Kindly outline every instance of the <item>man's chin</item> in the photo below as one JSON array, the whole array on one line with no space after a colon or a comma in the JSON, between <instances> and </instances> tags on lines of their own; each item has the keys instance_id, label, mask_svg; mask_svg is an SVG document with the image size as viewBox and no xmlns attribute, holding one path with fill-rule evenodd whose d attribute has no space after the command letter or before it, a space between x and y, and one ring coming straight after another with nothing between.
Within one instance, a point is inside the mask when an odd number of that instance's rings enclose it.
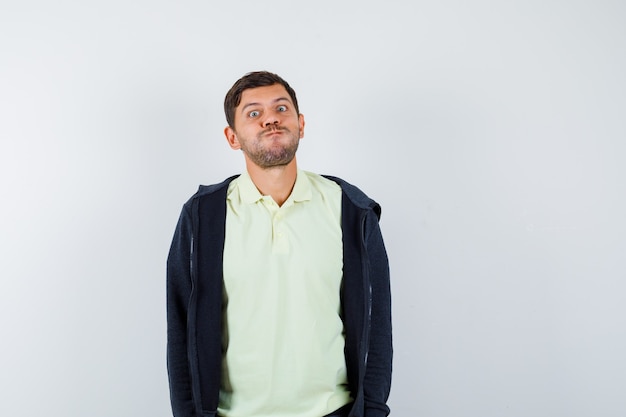
<instances>
[{"instance_id":1,"label":"man's chin","mask_svg":"<svg viewBox=\"0 0 626 417\"><path fill-rule=\"evenodd\" d=\"M293 157L289 159L283 159L267 161L264 161L261 167L269 169L270 168L276 168L283 167L288 165L292 162L294 158Z\"/></svg>"}]
</instances>

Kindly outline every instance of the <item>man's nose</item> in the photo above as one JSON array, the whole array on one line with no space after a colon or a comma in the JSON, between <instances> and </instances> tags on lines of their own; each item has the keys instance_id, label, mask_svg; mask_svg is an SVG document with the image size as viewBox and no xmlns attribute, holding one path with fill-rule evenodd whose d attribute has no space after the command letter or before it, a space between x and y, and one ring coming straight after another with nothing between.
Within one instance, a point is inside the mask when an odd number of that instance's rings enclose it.
<instances>
[{"instance_id":1,"label":"man's nose","mask_svg":"<svg viewBox=\"0 0 626 417\"><path fill-rule=\"evenodd\" d=\"M277 118L275 114L268 114L264 121L264 126L267 127L273 124L278 124L279 122L278 116Z\"/></svg>"}]
</instances>

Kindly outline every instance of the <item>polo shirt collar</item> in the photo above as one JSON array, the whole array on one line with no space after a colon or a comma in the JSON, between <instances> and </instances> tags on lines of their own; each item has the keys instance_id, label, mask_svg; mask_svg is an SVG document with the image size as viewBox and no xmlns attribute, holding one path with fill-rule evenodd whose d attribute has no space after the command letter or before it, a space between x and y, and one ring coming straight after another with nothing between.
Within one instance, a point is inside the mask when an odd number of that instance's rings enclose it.
<instances>
[{"instance_id":1,"label":"polo shirt collar","mask_svg":"<svg viewBox=\"0 0 626 417\"><path fill-rule=\"evenodd\" d=\"M298 169L295 183L292 191L285 204L292 202L298 202L309 201L312 197L311 184L305 172ZM253 182L247 171L245 171L238 179L239 194L242 201L247 204L254 204L263 198L263 196L259 191Z\"/></svg>"},{"instance_id":2,"label":"polo shirt collar","mask_svg":"<svg viewBox=\"0 0 626 417\"><path fill-rule=\"evenodd\" d=\"M292 192L287 201L291 200L294 202L300 202L307 201L311 200L312 196L311 185L310 181L305 172L298 170L296 180Z\"/></svg>"}]
</instances>

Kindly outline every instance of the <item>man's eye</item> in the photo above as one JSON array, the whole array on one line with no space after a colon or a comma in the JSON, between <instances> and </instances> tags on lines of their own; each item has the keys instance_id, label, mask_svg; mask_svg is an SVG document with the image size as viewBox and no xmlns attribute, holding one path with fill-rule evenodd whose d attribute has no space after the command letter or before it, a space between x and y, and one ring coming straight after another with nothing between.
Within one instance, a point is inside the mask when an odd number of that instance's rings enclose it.
<instances>
[{"instance_id":1,"label":"man's eye","mask_svg":"<svg viewBox=\"0 0 626 417\"><path fill-rule=\"evenodd\" d=\"M278 106L277 110L280 112L284 112L287 111L287 107L283 105L279 106Z\"/></svg>"},{"instance_id":2,"label":"man's eye","mask_svg":"<svg viewBox=\"0 0 626 417\"><path fill-rule=\"evenodd\" d=\"M248 116L253 118L258 116L259 115L259 111L252 111L248 114L250 115Z\"/></svg>"}]
</instances>

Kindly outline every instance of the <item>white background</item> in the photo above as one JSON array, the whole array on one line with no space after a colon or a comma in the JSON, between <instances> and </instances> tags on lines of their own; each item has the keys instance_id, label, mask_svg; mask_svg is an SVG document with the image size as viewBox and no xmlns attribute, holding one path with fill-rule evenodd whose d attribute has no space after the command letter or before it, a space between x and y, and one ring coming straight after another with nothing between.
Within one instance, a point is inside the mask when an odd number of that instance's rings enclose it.
<instances>
[{"instance_id":1,"label":"white background","mask_svg":"<svg viewBox=\"0 0 626 417\"><path fill-rule=\"evenodd\" d=\"M308 127L298 155L302 169L337 175L358 185L383 206L382 226L391 261L393 296L395 360L391 404L393 416L457 417L626 416L626 166L626 5L620 0L402 1L80 1L1 1L0 6L0 277L0 416L136 417L170 415L165 360L165 260L180 208L200 183L211 184L243 169L242 155L229 149L223 135L223 96L234 81L248 71L266 69L282 75L296 90Z\"/></svg>"}]
</instances>

